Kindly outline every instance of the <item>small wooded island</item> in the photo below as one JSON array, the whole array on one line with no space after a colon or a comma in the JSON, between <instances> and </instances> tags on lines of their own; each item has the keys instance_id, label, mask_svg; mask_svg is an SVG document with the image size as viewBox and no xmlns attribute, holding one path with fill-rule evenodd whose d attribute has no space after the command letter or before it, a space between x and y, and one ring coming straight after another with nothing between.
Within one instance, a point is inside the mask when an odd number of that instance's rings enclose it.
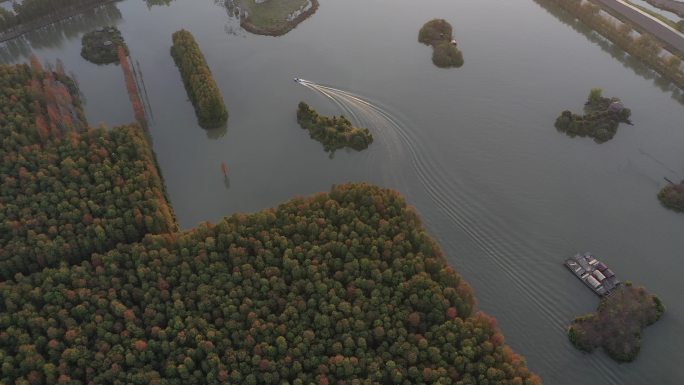
<instances>
[{"instance_id":1,"label":"small wooded island","mask_svg":"<svg viewBox=\"0 0 684 385\"><path fill-rule=\"evenodd\" d=\"M188 96L194 107L200 126L204 128L216 128L226 124L228 115L223 98L203 55L193 36L189 31L183 29L173 33L173 45L171 49L171 54L181 74Z\"/></svg>"},{"instance_id":2,"label":"small wooded island","mask_svg":"<svg viewBox=\"0 0 684 385\"><path fill-rule=\"evenodd\" d=\"M315 13L319 5L318 0L226 0L225 4L232 13L239 17L241 27L249 32L260 35L277 36L283 35L293 29L300 23Z\"/></svg>"},{"instance_id":3,"label":"small wooded island","mask_svg":"<svg viewBox=\"0 0 684 385\"><path fill-rule=\"evenodd\" d=\"M589 96L584 108L585 115L574 114L567 110L562 112L555 122L555 127L560 131L566 133L569 137L581 136L579 137L592 137L596 143L603 143L613 138L617 131L618 125L622 123L632 124L629 119L631 112L630 108L625 108L620 99L603 97L601 88L595 88L590 91Z\"/></svg>"},{"instance_id":4,"label":"small wooded island","mask_svg":"<svg viewBox=\"0 0 684 385\"><path fill-rule=\"evenodd\" d=\"M678 184L673 183L666 186L658 193L658 198L663 205L668 208L675 211L684 213L684 180Z\"/></svg>"},{"instance_id":5,"label":"small wooded island","mask_svg":"<svg viewBox=\"0 0 684 385\"><path fill-rule=\"evenodd\" d=\"M369 129L354 127L348 119L343 116L337 117L330 117L322 116L304 102L300 102L297 111L297 120L301 127L309 131L310 137L322 143L326 151L332 152L340 148L348 147L358 151L365 149L374 141Z\"/></svg>"},{"instance_id":6,"label":"small wooded island","mask_svg":"<svg viewBox=\"0 0 684 385\"><path fill-rule=\"evenodd\" d=\"M577 317L568 329L568 337L575 347L586 352L591 352L598 347L602 347L610 357L618 361L627 362L634 360L639 352L641 344L641 330L660 319L665 310L661 301L654 295L648 294L643 287L635 287L629 282L616 288L612 293L601 300L597 313Z\"/></svg>"},{"instance_id":7,"label":"small wooded island","mask_svg":"<svg viewBox=\"0 0 684 385\"><path fill-rule=\"evenodd\" d=\"M85 59L96 64L109 64L119 61L118 52L118 47L121 46L124 48L126 55L128 55L128 48L119 30L113 26L109 26L96 29L83 35L82 40L82 45L81 56Z\"/></svg>"},{"instance_id":8,"label":"small wooded island","mask_svg":"<svg viewBox=\"0 0 684 385\"><path fill-rule=\"evenodd\" d=\"M454 39L451 25L446 21L442 19L433 19L423 25L419 32L419 42L433 47L433 53L432 60L435 65L440 68L457 67L461 67L464 63L462 52L458 49Z\"/></svg>"}]
</instances>

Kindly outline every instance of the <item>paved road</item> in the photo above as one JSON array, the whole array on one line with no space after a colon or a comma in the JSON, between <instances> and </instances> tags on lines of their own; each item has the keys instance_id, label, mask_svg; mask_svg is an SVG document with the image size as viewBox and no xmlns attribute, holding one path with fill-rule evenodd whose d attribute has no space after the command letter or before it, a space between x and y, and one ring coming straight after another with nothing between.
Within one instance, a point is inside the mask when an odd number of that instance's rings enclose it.
<instances>
[{"instance_id":1,"label":"paved road","mask_svg":"<svg viewBox=\"0 0 684 385\"><path fill-rule=\"evenodd\" d=\"M671 12L675 13L684 19L684 2L682 2L671 0L645 0L650 4L658 8Z\"/></svg>"},{"instance_id":2,"label":"paved road","mask_svg":"<svg viewBox=\"0 0 684 385\"><path fill-rule=\"evenodd\" d=\"M631 22L635 29L646 31L671 48L677 50L684 55L684 35L676 31L649 15L619 0L592 0L596 3L604 7L614 13Z\"/></svg>"}]
</instances>

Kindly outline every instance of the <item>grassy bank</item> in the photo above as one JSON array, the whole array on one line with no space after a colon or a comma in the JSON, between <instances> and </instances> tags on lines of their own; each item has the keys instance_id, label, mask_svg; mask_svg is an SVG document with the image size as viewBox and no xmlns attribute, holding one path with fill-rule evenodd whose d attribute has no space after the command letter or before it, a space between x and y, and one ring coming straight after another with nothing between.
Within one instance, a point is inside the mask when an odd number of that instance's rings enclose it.
<instances>
[{"instance_id":1,"label":"grassy bank","mask_svg":"<svg viewBox=\"0 0 684 385\"><path fill-rule=\"evenodd\" d=\"M284 35L306 19L315 13L319 5L318 0L267 0L258 4L255 0L228 0L226 4L231 7L239 9L241 21L241 26L246 30L252 33L261 35L276 36Z\"/></svg>"}]
</instances>

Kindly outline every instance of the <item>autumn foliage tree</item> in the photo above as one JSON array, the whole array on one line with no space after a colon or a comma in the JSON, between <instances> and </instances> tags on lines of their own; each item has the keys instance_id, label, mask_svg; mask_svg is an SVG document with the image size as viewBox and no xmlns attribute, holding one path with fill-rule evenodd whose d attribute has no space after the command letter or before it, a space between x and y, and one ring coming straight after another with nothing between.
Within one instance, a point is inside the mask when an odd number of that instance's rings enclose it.
<instances>
[{"instance_id":1,"label":"autumn foliage tree","mask_svg":"<svg viewBox=\"0 0 684 385\"><path fill-rule=\"evenodd\" d=\"M30 65L0 65L0 207L0 280L12 278L17 273L29 273L64 262L77 263L89 257L94 252L105 252L120 242L138 241L147 233L159 233L175 230L173 215L164 196L163 186L148 144L137 127L124 127L111 130L88 128L75 84L61 71L53 73L45 70L35 58Z\"/></svg>"},{"instance_id":2,"label":"autumn foliage tree","mask_svg":"<svg viewBox=\"0 0 684 385\"><path fill-rule=\"evenodd\" d=\"M294 199L276 208L249 215L237 214L215 225L205 224L189 232L146 236L141 243L123 244L104 254L97 254L75 266L62 265L0 284L0 383L65 383L200 384L491 384L539 384L539 379L528 370L523 359L506 346L493 318L475 311L471 289L449 265L433 240L427 236L417 215L396 192L362 184L334 186L330 193Z\"/></svg>"},{"instance_id":3,"label":"autumn foliage tree","mask_svg":"<svg viewBox=\"0 0 684 385\"><path fill-rule=\"evenodd\" d=\"M173 34L173 45L171 49L171 54L181 74L188 96L194 107L200 126L207 128L213 128L221 126L226 123L228 115L223 98L203 55L192 34L185 30L179 30Z\"/></svg>"},{"instance_id":4,"label":"autumn foliage tree","mask_svg":"<svg viewBox=\"0 0 684 385\"><path fill-rule=\"evenodd\" d=\"M670 209L679 212L684 212L684 180L678 184L669 184L662 188L658 195L658 199L660 200L661 204Z\"/></svg>"},{"instance_id":5,"label":"autumn foliage tree","mask_svg":"<svg viewBox=\"0 0 684 385\"><path fill-rule=\"evenodd\" d=\"M146 122L145 111L140 96L138 87L137 87L133 72L129 63L127 49L122 45L118 45L117 50L120 65L122 69L125 81L127 92L133 108L135 119L141 126L145 127L147 123Z\"/></svg>"},{"instance_id":6,"label":"autumn foliage tree","mask_svg":"<svg viewBox=\"0 0 684 385\"><path fill-rule=\"evenodd\" d=\"M304 102L300 102L298 106L297 115L297 120L301 127L307 130L311 138L320 142L326 151L334 151L341 148L348 147L359 151L367 148L373 142L373 138L369 130L365 128L354 127L350 121L344 116L336 117L337 116L329 117L320 115L313 109Z\"/></svg>"}]
</instances>

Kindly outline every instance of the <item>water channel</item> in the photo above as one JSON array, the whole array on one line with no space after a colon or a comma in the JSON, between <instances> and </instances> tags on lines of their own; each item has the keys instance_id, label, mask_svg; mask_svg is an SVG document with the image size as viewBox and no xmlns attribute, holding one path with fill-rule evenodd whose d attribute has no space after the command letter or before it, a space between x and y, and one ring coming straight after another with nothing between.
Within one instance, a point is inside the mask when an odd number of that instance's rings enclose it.
<instances>
[{"instance_id":1,"label":"water channel","mask_svg":"<svg viewBox=\"0 0 684 385\"><path fill-rule=\"evenodd\" d=\"M90 123L124 124L134 119L119 66L96 66L79 57L82 34L103 24L115 24L121 30L143 79L154 118L149 132L175 212L184 229L238 212L251 212L274 206L294 196L328 190L333 183L365 181L399 190L421 215L430 234L438 240L450 261L474 288L482 310L496 317L509 343L548 384L684 384L684 302L680 299L684 288L684 216L663 209L655 198L664 178L684 179L684 110L680 93L656 76L543 1L435 0L418 3L406 0L323 0L316 14L282 37L256 36L243 31L222 4L207 0L177 0L149 6L141 0L123 0L0 45L0 62L24 62L31 53L53 62L59 57L77 79L86 101L86 112ZM562 266L563 259L578 251L593 251L625 280L644 285L667 304L666 317L644 332L641 354L633 364L616 364L600 351L589 355L576 351L567 340L564 329L575 316L594 310L599 300ZM201 46L230 111L226 130L206 131L199 127L170 54L171 34L182 27L191 31ZM622 125L613 140L599 146L589 139L569 138L553 129L554 118L565 108L579 112L591 87L602 87L606 96L619 96L632 111L633 126ZM338 151L331 157L296 124L296 104L303 100L325 114L342 114L370 129L376 141L364 152ZM443 70L431 65L431 48L417 43L417 31L425 21L437 17L450 21L466 64L460 69ZM304 87L291 80L296 76L315 82L316 87ZM230 166L229 181L222 179L221 162Z\"/></svg>"}]
</instances>

